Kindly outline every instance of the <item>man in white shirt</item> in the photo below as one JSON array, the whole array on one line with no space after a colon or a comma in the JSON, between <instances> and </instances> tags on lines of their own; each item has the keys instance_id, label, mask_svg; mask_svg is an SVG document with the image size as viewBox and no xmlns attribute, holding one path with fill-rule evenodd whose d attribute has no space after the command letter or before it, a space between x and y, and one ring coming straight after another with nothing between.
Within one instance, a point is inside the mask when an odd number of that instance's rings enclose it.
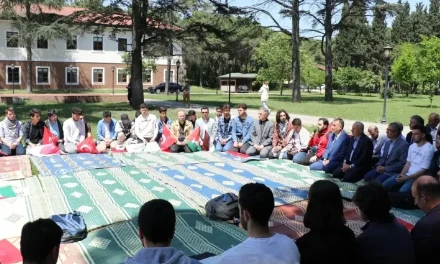
<instances>
[{"instance_id":1,"label":"man in white shirt","mask_svg":"<svg viewBox=\"0 0 440 264\"><path fill-rule=\"evenodd\" d=\"M241 187L239 194L239 207L241 223L244 229L248 231L249 238L240 244L224 252L219 258L218 264L241 264L245 263L260 264L300 264L300 254L296 245L292 239L284 235L270 232L268 224L269 220L274 208L274 197L272 191L268 187L263 184L257 183L249 183Z\"/></svg>"},{"instance_id":2,"label":"man in white shirt","mask_svg":"<svg viewBox=\"0 0 440 264\"><path fill-rule=\"evenodd\" d=\"M200 145L203 146L204 136L205 138L205 132L207 132L209 136L209 150L213 150L213 143L215 135L215 130L214 132L215 125L215 121L214 119L209 117L209 109L206 107L202 107L201 110L202 117L196 120L195 124L195 128L200 127ZM204 149L202 150L206 150L208 149Z\"/></svg>"},{"instance_id":3,"label":"man in white shirt","mask_svg":"<svg viewBox=\"0 0 440 264\"><path fill-rule=\"evenodd\" d=\"M141 141L145 144L149 142L154 142L157 136L158 132L158 130L157 119L155 115L149 113L147 105L144 103L140 105L140 109L141 115L138 116L135 120L135 134L139 141Z\"/></svg>"},{"instance_id":4,"label":"man in white shirt","mask_svg":"<svg viewBox=\"0 0 440 264\"><path fill-rule=\"evenodd\" d=\"M425 173L430 167L431 161L435 150L431 143L427 142L426 136L427 132L425 127L421 125L416 125L412 127L412 138L414 143L409 146L407 161L400 174L391 177L383 182L383 187L389 191L391 191L396 188L400 187L399 192L410 192L413 182L419 177L425 174Z\"/></svg>"},{"instance_id":5,"label":"man in white shirt","mask_svg":"<svg viewBox=\"0 0 440 264\"><path fill-rule=\"evenodd\" d=\"M77 153L77 145L85 139L87 131L86 130L86 125L84 121L80 117L82 114L82 109L73 106L72 111L72 117L65 121L63 124L64 141L65 151L70 154Z\"/></svg>"}]
</instances>

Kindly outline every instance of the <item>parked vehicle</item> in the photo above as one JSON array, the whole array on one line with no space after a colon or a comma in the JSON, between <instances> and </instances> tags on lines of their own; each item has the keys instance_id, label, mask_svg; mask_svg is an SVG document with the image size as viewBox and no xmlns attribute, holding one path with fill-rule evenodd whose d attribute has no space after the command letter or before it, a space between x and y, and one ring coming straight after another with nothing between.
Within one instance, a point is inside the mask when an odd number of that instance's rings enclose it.
<instances>
[{"instance_id":1,"label":"parked vehicle","mask_svg":"<svg viewBox=\"0 0 440 264\"><path fill-rule=\"evenodd\" d=\"M165 83L160 83L159 85L155 86L151 86L147 88L147 91L151 93L157 93L157 94L166 92L165 91ZM183 91L183 86L179 84L172 82L170 82L168 88L170 93L175 93L177 89L177 92L180 93Z\"/></svg>"},{"instance_id":2,"label":"parked vehicle","mask_svg":"<svg viewBox=\"0 0 440 264\"><path fill-rule=\"evenodd\" d=\"M240 93L248 93L249 91L249 90L248 86L244 85L240 85L239 87L238 85L237 92Z\"/></svg>"}]
</instances>

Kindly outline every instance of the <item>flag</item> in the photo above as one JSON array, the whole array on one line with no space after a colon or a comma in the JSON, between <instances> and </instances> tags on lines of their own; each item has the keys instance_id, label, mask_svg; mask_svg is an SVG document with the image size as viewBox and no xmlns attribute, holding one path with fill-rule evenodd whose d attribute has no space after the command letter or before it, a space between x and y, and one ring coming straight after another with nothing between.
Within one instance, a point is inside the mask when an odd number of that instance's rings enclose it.
<instances>
[{"instance_id":1,"label":"flag","mask_svg":"<svg viewBox=\"0 0 440 264\"><path fill-rule=\"evenodd\" d=\"M198 144L200 140L200 127L197 127L186 139L187 142L193 142Z\"/></svg>"},{"instance_id":2,"label":"flag","mask_svg":"<svg viewBox=\"0 0 440 264\"><path fill-rule=\"evenodd\" d=\"M162 132L162 136L161 140L160 145L162 151L165 151L170 148L173 144L177 142L177 140L174 135L172 135L170 130L169 129L166 125L163 125L162 128L163 128Z\"/></svg>"},{"instance_id":3,"label":"flag","mask_svg":"<svg viewBox=\"0 0 440 264\"><path fill-rule=\"evenodd\" d=\"M87 137L87 138L77 145L77 152L80 153L86 153L97 154L99 153L97 149L96 150L96 145L93 139L93 137Z\"/></svg>"},{"instance_id":4,"label":"flag","mask_svg":"<svg viewBox=\"0 0 440 264\"><path fill-rule=\"evenodd\" d=\"M61 154L61 152L58 146L54 145L56 144L48 143L50 144L45 144L31 148L27 151L29 155L38 157L54 155Z\"/></svg>"},{"instance_id":5,"label":"flag","mask_svg":"<svg viewBox=\"0 0 440 264\"><path fill-rule=\"evenodd\" d=\"M210 149L210 137L207 131L205 129L205 131L201 147L203 151L209 151Z\"/></svg>"},{"instance_id":6,"label":"flag","mask_svg":"<svg viewBox=\"0 0 440 264\"><path fill-rule=\"evenodd\" d=\"M44 131L42 143L44 145L50 144L54 144L56 147L58 144L58 140L60 139L54 135L53 134L47 127L44 127Z\"/></svg>"}]
</instances>

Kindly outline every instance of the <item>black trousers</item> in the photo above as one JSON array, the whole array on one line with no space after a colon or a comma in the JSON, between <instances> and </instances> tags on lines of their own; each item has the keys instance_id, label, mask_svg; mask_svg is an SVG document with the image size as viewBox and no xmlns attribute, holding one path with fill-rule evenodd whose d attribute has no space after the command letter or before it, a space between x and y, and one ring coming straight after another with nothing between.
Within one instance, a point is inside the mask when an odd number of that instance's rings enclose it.
<instances>
[{"instance_id":1,"label":"black trousers","mask_svg":"<svg viewBox=\"0 0 440 264\"><path fill-rule=\"evenodd\" d=\"M368 167L354 167L345 172L342 171L342 166L338 166L332 175L334 178L338 178L342 180L340 181L354 183L359 181L363 179L365 175L368 171Z\"/></svg>"}]
</instances>

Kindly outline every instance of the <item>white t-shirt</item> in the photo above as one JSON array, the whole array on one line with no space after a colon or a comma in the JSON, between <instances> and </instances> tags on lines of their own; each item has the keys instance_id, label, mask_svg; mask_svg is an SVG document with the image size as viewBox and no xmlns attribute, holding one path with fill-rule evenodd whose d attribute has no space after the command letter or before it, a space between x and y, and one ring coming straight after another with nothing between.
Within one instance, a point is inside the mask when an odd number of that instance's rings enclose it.
<instances>
[{"instance_id":1,"label":"white t-shirt","mask_svg":"<svg viewBox=\"0 0 440 264\"><path fill-rule=\"evenodd\" d=\"M415 173L421 170L422 169L428 169L430 166L431 161L434 153L435 152L434 148L431 143L427 142L423 145L424 146L418 147L416 143L411 144L410 148L409 146L407 161L411 163L408 171L405 175L410 175Z\"/></svg>"},{"instance_id":2,"label":"white t-shirt","mask_svg":"<svg viewBox=\"0 0 440 264\"><path fill-rule=\"evenodd\" d=\"M248 238L240 244L224 252L220 257L218 263L223 264L290 264L300 264L300 253L294 241L285 235L275 233L271 238Z\"/></svg>"},{"instance_id":3,"label":"white t-shirt","mask_svg":"<svg viewBox=\"0 0 440 264\"><path fill-rule=\"evenodd\" d=\"M108 123L104 122L105 128L104 126L105 134L104 138L106 139L110 139L111 138L110 134L111 136L110 131L110 123Z\"/></svg>"}]
</instances>

